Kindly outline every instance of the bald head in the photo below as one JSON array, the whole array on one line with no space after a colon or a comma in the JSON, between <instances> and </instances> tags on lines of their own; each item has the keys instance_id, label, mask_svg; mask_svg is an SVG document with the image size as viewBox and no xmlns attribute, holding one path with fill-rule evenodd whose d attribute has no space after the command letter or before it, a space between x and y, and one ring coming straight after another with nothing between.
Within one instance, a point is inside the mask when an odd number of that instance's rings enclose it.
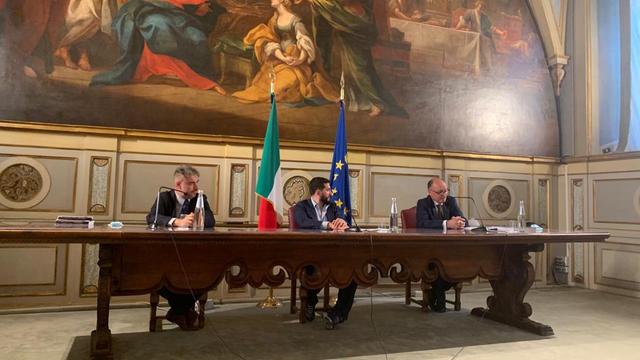
<instances>
[{"instance_id":1,"label":"bald head","mask_svg":"<svg viewBox=\"0 0 640 360\"><path fill-rule=\"evenodd\" d=\"M427 185L428 187L428 193L434 202L439 203L444 203L447 197L448 193L448 188L446 183L442 179L438 177L433 177L435 178L430 179Z\"/></svg>"}]
</instances>

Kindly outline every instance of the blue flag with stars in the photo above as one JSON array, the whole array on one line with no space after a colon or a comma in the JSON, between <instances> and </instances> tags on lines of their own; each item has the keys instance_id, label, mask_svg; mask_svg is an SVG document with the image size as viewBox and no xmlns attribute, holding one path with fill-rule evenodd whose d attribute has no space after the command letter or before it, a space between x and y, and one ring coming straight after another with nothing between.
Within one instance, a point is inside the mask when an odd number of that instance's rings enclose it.
<instances>
[{"instance_id":1,"label":"blue flag with stars","mask_svg":"<svg viewBox=\"0 0 640 360\"><path fill-rule=\"evenodd\" d=\"M337 205L339 214L347 223L350 227L352 218L351 213L350 189L349 182L349 173L347 161L347 149L346 126L344 108L344 101L340 100L340 111L337 129L332 163L330 175L330 184L332 191L331 200Z\"/></svg>"}]
</instances>

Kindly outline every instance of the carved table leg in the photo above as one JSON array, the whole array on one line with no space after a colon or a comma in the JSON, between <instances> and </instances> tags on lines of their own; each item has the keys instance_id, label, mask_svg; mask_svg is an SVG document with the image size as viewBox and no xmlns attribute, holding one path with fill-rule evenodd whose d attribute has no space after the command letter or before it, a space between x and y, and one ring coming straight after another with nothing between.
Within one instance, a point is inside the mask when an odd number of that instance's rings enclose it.
<instances>
[{"instance_id":1,"label":"carved table leg","mask_svg":"<svg viewBox=\"0 0 640 360\"><path fill-rule=\"evenodd\" d=\"M432 289L431 284L426 282L423 278L420 283L422 295L422 301L420 302L421 310L424 312L428 312L430 311L428 306L429 302L429 294Z\"/></svg>"},{"instance_id":2,"label":"carved table leg","mask_svg":"<svg viewBox=\"0 0 640 360\"><path fill-rule=\"evenodd\" d=\"M299 299L300 303L299 314L299 323L306 323L306 320L304 312L306 308L308 300L307 295L307 289L300 285L299 290Z\"/></svg>"},{"instance_id":3,"label":"carved table leg","mask_svg":"<svg viewBox=\"0 0 640 360\"><path fill-rule=\"evenodd\" d=\"M155 332L157 328L157 309L159 302L159 296L157 292L153 291L150 295L150 309L149 330L151 332Z\"/></svg>"},{"instance_id":4,"label":"carved table leg","mask_svg":"<svg viewBox=\"0 0 640 360\"><path fill-rule=\"evenodd\" d=\"M411 303L411 279L408 279L405 284L405 305L410 305Z\"/></svg>"},{"instance_id":5,"label":"carved table leg","mask_svg":"<svg viewBox=\"0 0 640 360\"><path fill-rule=\"evenodd\" d=\"M533 267L529 260L529 246L524 245L520 246L508 246L504 253L501 279L490 281L494 294L487 298L488 309L482 308L475 308L471 311L472 315L484 317L513 326L544 336L550 336L554 334L553 329L549 326L530 320L529 316L533 313L530 305L524 302L524 297L534 282L535 276Z\"/></svg>"},{"instance_id":6,"label":"carved table leg","mask_svg":"<svg viewBox=\"0 0 640 360\"><path fill-rule=\"evenodd\" d=\"M205 308L208 297L208 293L209 292L205 291L198 300L199 304L198 323L198 327L202 329L203 327L204 329L205 321Z\"/></svg>"},{"instance_id":7,"label":"carved table leg","mask_svg":"<svg viewBox=\"0 0 640 360\"><path fill-rule=\"evenodd\" d=\"M99 267L98 294L97 299L97 325L96 330L92 331L91 336L91 359L98 360L109 359L113 359L111 333L108 325L109 317L109 310L111 291L112 250L111 245L101 244L99 248L99 259L98 263Z\"/></svg>"},{"instance_id":8,"label":"carved table leg","mask_svg":"<svg viewBox=\"0 0 640 360\"><path fill-rule=\"evenodd\" d=\"M296 303L297 279L298 274L294 274L290 279L291 283L290 304L290 314L295 314L296 310Z\"/></svg>"}]
</instances>

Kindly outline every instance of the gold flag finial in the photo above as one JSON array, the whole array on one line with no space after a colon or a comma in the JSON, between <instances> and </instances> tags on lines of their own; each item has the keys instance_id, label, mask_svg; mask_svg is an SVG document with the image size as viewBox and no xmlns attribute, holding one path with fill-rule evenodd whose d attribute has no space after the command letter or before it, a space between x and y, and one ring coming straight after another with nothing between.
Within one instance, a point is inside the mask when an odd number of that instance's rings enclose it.
<instances>
[{"instance_id":1,"label":"gold flag finial","mask_svg":"<svg viewBox=\"0 0 640 360\"><path fill-rule=\"evenodd\" d=\"M275 77L276 79L275 71L272 64L271 69L271 70L269 74L269 77L271 81L270 84L270 93L271 95L275 94Z\"/></svg>"},{"instance_id":2,"label":"gold flag finial","mask_svg":"<svg viewBox=\"0 0 640 360\"><path fill-rule=\"evenodd\" d=\"M341 74L340 85L340 100L343 101L344 101L344 90L345 82L344 77L344 73L342 70Z\"/></svg>"}]
</instances>

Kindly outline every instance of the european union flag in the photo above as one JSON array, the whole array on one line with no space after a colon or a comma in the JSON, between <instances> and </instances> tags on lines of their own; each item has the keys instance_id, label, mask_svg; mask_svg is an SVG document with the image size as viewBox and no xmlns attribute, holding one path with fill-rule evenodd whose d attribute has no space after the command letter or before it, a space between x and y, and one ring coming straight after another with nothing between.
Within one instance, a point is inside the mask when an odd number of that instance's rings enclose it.
<instances>
[{"instance_id":1,"label":"european union flag","mask_svg":"<svg viewBox=\"0 0 640 360\"><path fill-rule=\"evenodd\" d=\"M336 203L339 210L339 214L344 218L350 227L352 219L351 212L350 190L349 181L349 173L347 161L347 148L346 127L344 109L344 101L340 100L340 111L336 135L334 151L332 165L330 175L330 184L332 191L331 200Z\"/></svg>"}]
</instances>

